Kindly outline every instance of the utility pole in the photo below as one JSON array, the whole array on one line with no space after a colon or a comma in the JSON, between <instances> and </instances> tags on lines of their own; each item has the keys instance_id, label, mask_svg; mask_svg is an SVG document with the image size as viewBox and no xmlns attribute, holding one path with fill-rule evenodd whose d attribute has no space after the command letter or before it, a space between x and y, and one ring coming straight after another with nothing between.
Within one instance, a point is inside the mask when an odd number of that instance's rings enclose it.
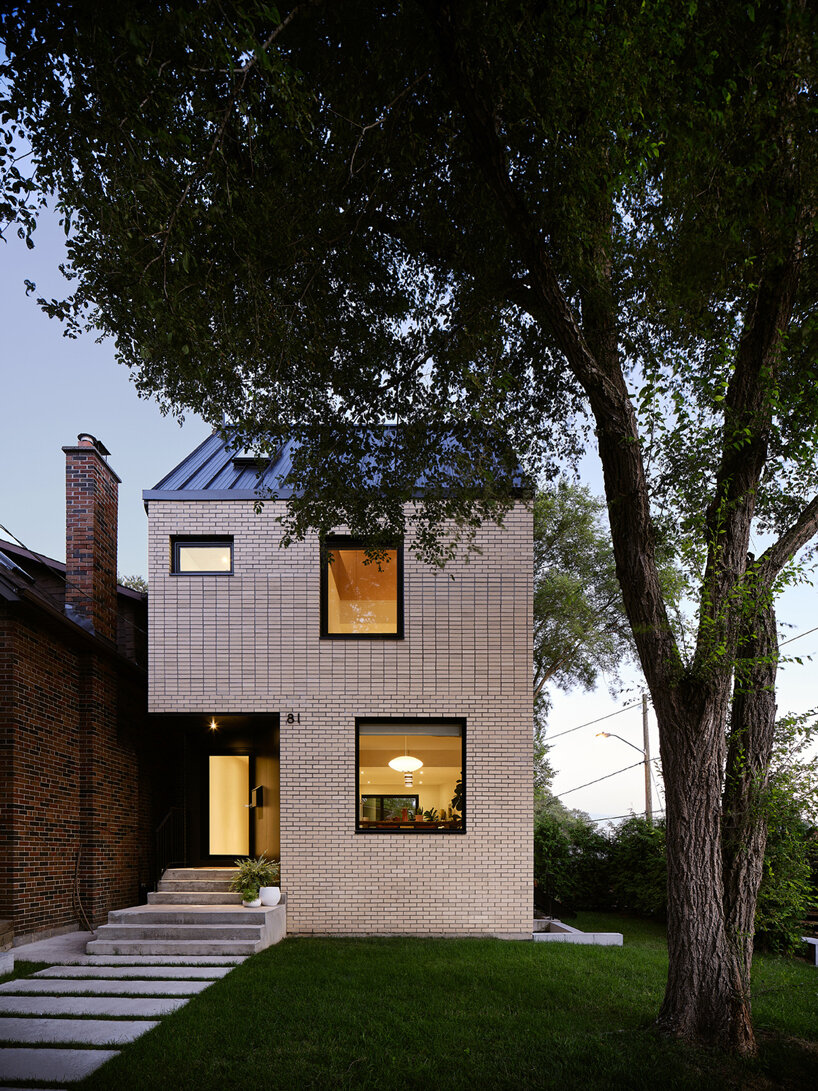
<instances>
[{"instance_id":1,"label":"utility pole","mask_svg":"<svg viewBox=\"0 0 818 1091\"><path fill-rule=\"evenodd\" d=\"M646 819L652 826L653 818L650 761L648 717L648 693L642 693L642 708L644 763L645 789L645 813Z\"/></svg>"}]
</instances>

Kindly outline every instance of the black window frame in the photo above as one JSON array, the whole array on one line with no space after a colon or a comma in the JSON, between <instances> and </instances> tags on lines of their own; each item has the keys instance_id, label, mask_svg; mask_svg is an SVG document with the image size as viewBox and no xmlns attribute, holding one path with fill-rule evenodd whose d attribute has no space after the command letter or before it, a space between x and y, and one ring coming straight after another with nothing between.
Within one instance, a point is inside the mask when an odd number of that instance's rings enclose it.
<instances>
[{"instance_id":1,"label":"black window frame","mask_svg":"<svg viewBox=\"0 0 818 1091\"><path fill-rule=\"evenodd\" d=\"M171 575L184 577L201 575L216 576L230 576L234 575L235 557L235 544L233 535L172 535L170 541L171 548L170 567ZM228 543L230 548L230 570L217 570L209 569L193 571L179 569L179 548L185 546L208 547L206 546L223 547Z\"/></svg>"},{"instance_id":2,"label":"black window frame","mask_svg":"<svg viewBox=\"0 0 818 1091\"><path fill-rule=\"evenodd\" d=\"M360 793L359 800L365 798L379 801L379 808L381 815L375 820L380 821L385 821L383 814L383 801L386 799L400 798L413 799L416 801L414 806L413 813L416 813L419 805L419 794L416 792L405 792L403 793L397 792L392 794L376 793Z\"/></svg>"},{"instance_id":3,"label":"black window frame","mask_svg":"<svg viewBox=\"0 0 818 1091\"><path fill-rule=\"evenodd\" d=\"M461 835L467 833L467 817L468 805L466 801L467 773L467 751L466 744L467 722L466 717L438 716L418 716L410 717L376 716L355 716L355 806L354 833L368 836L380 835L439 836ZM360 778L360 726L365 725L381 725L415 727L419 729L416 733L420 734L424 723L433 724L449 724L460 727L461 749L461 781L464 792L464 804L461 812L460 825L455 828L420 828L409 822L388 828L361 827L360 822L360 800L363 795L375 795L383 793L366 793L361 791Z\"/></svg>"},{"instance_id":4,"label":"black window frame","mask_svg":"<svg viewBox=\"0 0 818 1091\"><path fill-rule=\"evenodd\" d=\"M397 567L396 580L397 608L395 633L330 633L328 625L328 552L334 549L347 549L366 550L371 544L368 540L346 535L328 535L322 541L320 547L320 640L404 640L404 570L403 543L383 545L384 549L395 550Z\"/></svg>"}]
</instances>

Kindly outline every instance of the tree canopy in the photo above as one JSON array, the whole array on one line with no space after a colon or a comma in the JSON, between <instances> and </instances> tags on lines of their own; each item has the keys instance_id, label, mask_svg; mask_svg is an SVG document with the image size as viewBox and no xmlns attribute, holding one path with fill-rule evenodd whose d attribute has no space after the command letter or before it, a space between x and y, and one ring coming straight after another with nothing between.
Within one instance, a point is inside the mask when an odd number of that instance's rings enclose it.
<instances>
[{"instance_id":1,"label":"tree canopy","mask_svg":"<svg viewBox=\"0 0 818 1091\"><path fill-rule=\"evenodd\" d=\"M286 433L300 440L285 538L346 523L354 532L402 533L411 520L422 555L446 558L440 530L501 514L515 498L517 458L535 475L579 454L592 428L603 471L616 569L633 638L658 717L667 794L670 972L659 1024L672 1033L755 1048L749 1011L749 953L765 833L753 800L766 786L774 722L775 590L792 557L818 529L815 261L816 158L815 77L816 9L804 0L538 3L528 0L329 4L307 0L278 9L254 0L64 5L53 0L2 15L9 145L18 126L32 146L37 171L29 186L8 154L0 162L3 206L23 219L39 195L53 190L65 220L72 294L43 304L75 333L87 325L112 336L140 391L175 411L193 408L215 423L226 413L245 444L262 449ZM689 648L673 626L657 559L670 546L687 569L697 614ZM443 435L490 457L464 458L454 479ZM370 424L396 422L388 443L372 442ZM749 546L758 529L773 539L757 559ZM362 459L382 486L361 488ZM413 503L421 474L429 484L423 504Z\"/></svg>"}]
</instances>

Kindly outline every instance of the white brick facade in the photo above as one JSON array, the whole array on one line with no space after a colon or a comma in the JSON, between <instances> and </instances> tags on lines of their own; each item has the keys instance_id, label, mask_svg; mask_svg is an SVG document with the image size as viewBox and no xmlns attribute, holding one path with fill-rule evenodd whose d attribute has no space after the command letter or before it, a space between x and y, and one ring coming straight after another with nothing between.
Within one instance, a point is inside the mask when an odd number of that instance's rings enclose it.
<instances>
[{"instance_id":1,"label":"white brick facade","mask_svg":"<svg viewBox=\"0 0 818 1091\"><path fill-rule=\"evenodd\" d=\"M215 712L280 713L282 887L288 894L288 930L292 933L381 933L530 935L532 879L532 517L521 504L507 517L505 528L486 525L477 538L482 552L434 571L418 562L407 545L404 570L405 640L320 640L319 635L319 552L317 539L279 549L278 504L268 502L257 515L250 500L149 500L150 635L150 711L154 713ZM466 833L412 835L356 833L355 717L463 717L466 722L465 773ZM169 571L171 535L222 535L234 536L233 576L172 576ZM300 714L300 723L286 724L289 712Z\"/></svg>"}]
</instances>

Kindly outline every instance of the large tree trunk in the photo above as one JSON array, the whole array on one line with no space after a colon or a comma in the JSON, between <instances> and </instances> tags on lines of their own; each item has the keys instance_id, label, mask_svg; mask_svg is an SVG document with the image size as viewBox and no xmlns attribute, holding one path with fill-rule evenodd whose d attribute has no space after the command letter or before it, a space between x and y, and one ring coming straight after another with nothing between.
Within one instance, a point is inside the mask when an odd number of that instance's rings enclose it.
<instances>
[{"instance_id":1,"label":"large tree trunk","mask_svg":"<svg viewBox=\"0 0 818 1091\"><path fill-rule=\"evenodd\" d=\"M725 782L723 816L724 883L725 887L725 922L744 1004L749 1012L750 979L756 902L762 875L767 835L765 800L774 740L776 712L775 687L778 648L774 605L770 593L762 591L762 600L744 623L739 646L739 659L733 700Z\"/></svg>"},{"instance_id":2,"label":"large tree trunk","mask_svg":"<svg viewBox=\"0 0 818 1091\"><path fill-rule=\"evenodd\" d=\"M710 1042L745 1054L755 1049L749 1009L738 1002L737 978L723 911L723 871L720 823L724 748L724 720L729 700L729 679L722 679L715 688L683 683L686 699L674 708L660 698L655 704L660 730L667 813L668 907L669 974L658 1025L669 1034L689 1039Z\"/></svg>"},{"instance_id":3,"label":"large tree trunk","mask_svg":"<svg viewBox=\"0 0 818 1091\"><path fill-rule=\"evenodd\" d=\"M592 274L583 275L579 312L563 291L548 243L512 179L497 120L500 113L488 95L492 84L481 58L465 54L460 37L456 7L424 2L437 38L443 63L473 139L474 159L492 193L526 275L523 285L515 269L509 298L551 333L584 391L595 420L615 557L624 603L659 724L667 809L669 978L658 1024L673 1035L716 1043L743 1054L755 1050L746 984L751 947L732 942L740 927L751 931L756 869L763 842L751 816L752 801L738 783L730 785L730 836L727 859L723 857L722 798L727 743L726 728L737 643L744 635L736 595L742 596L749 539L759 485L765 468L777 370L800 273L801 245L798 225L791 239L777 240L746 309L743 332L723 404L724 420L720 457L704 527L708 556L702 583L698 634L693 662L685 667L669 622L656 561L650 495L637 422L622 366L611 275L609 225L613 207L600 208L598 236L584 241L595 250ZM818 503L814 502L777 545L769 567L780 566L818 527ZM764 744L748 735L753 770L764 765Z\"/></svg>"}]
</instances>

